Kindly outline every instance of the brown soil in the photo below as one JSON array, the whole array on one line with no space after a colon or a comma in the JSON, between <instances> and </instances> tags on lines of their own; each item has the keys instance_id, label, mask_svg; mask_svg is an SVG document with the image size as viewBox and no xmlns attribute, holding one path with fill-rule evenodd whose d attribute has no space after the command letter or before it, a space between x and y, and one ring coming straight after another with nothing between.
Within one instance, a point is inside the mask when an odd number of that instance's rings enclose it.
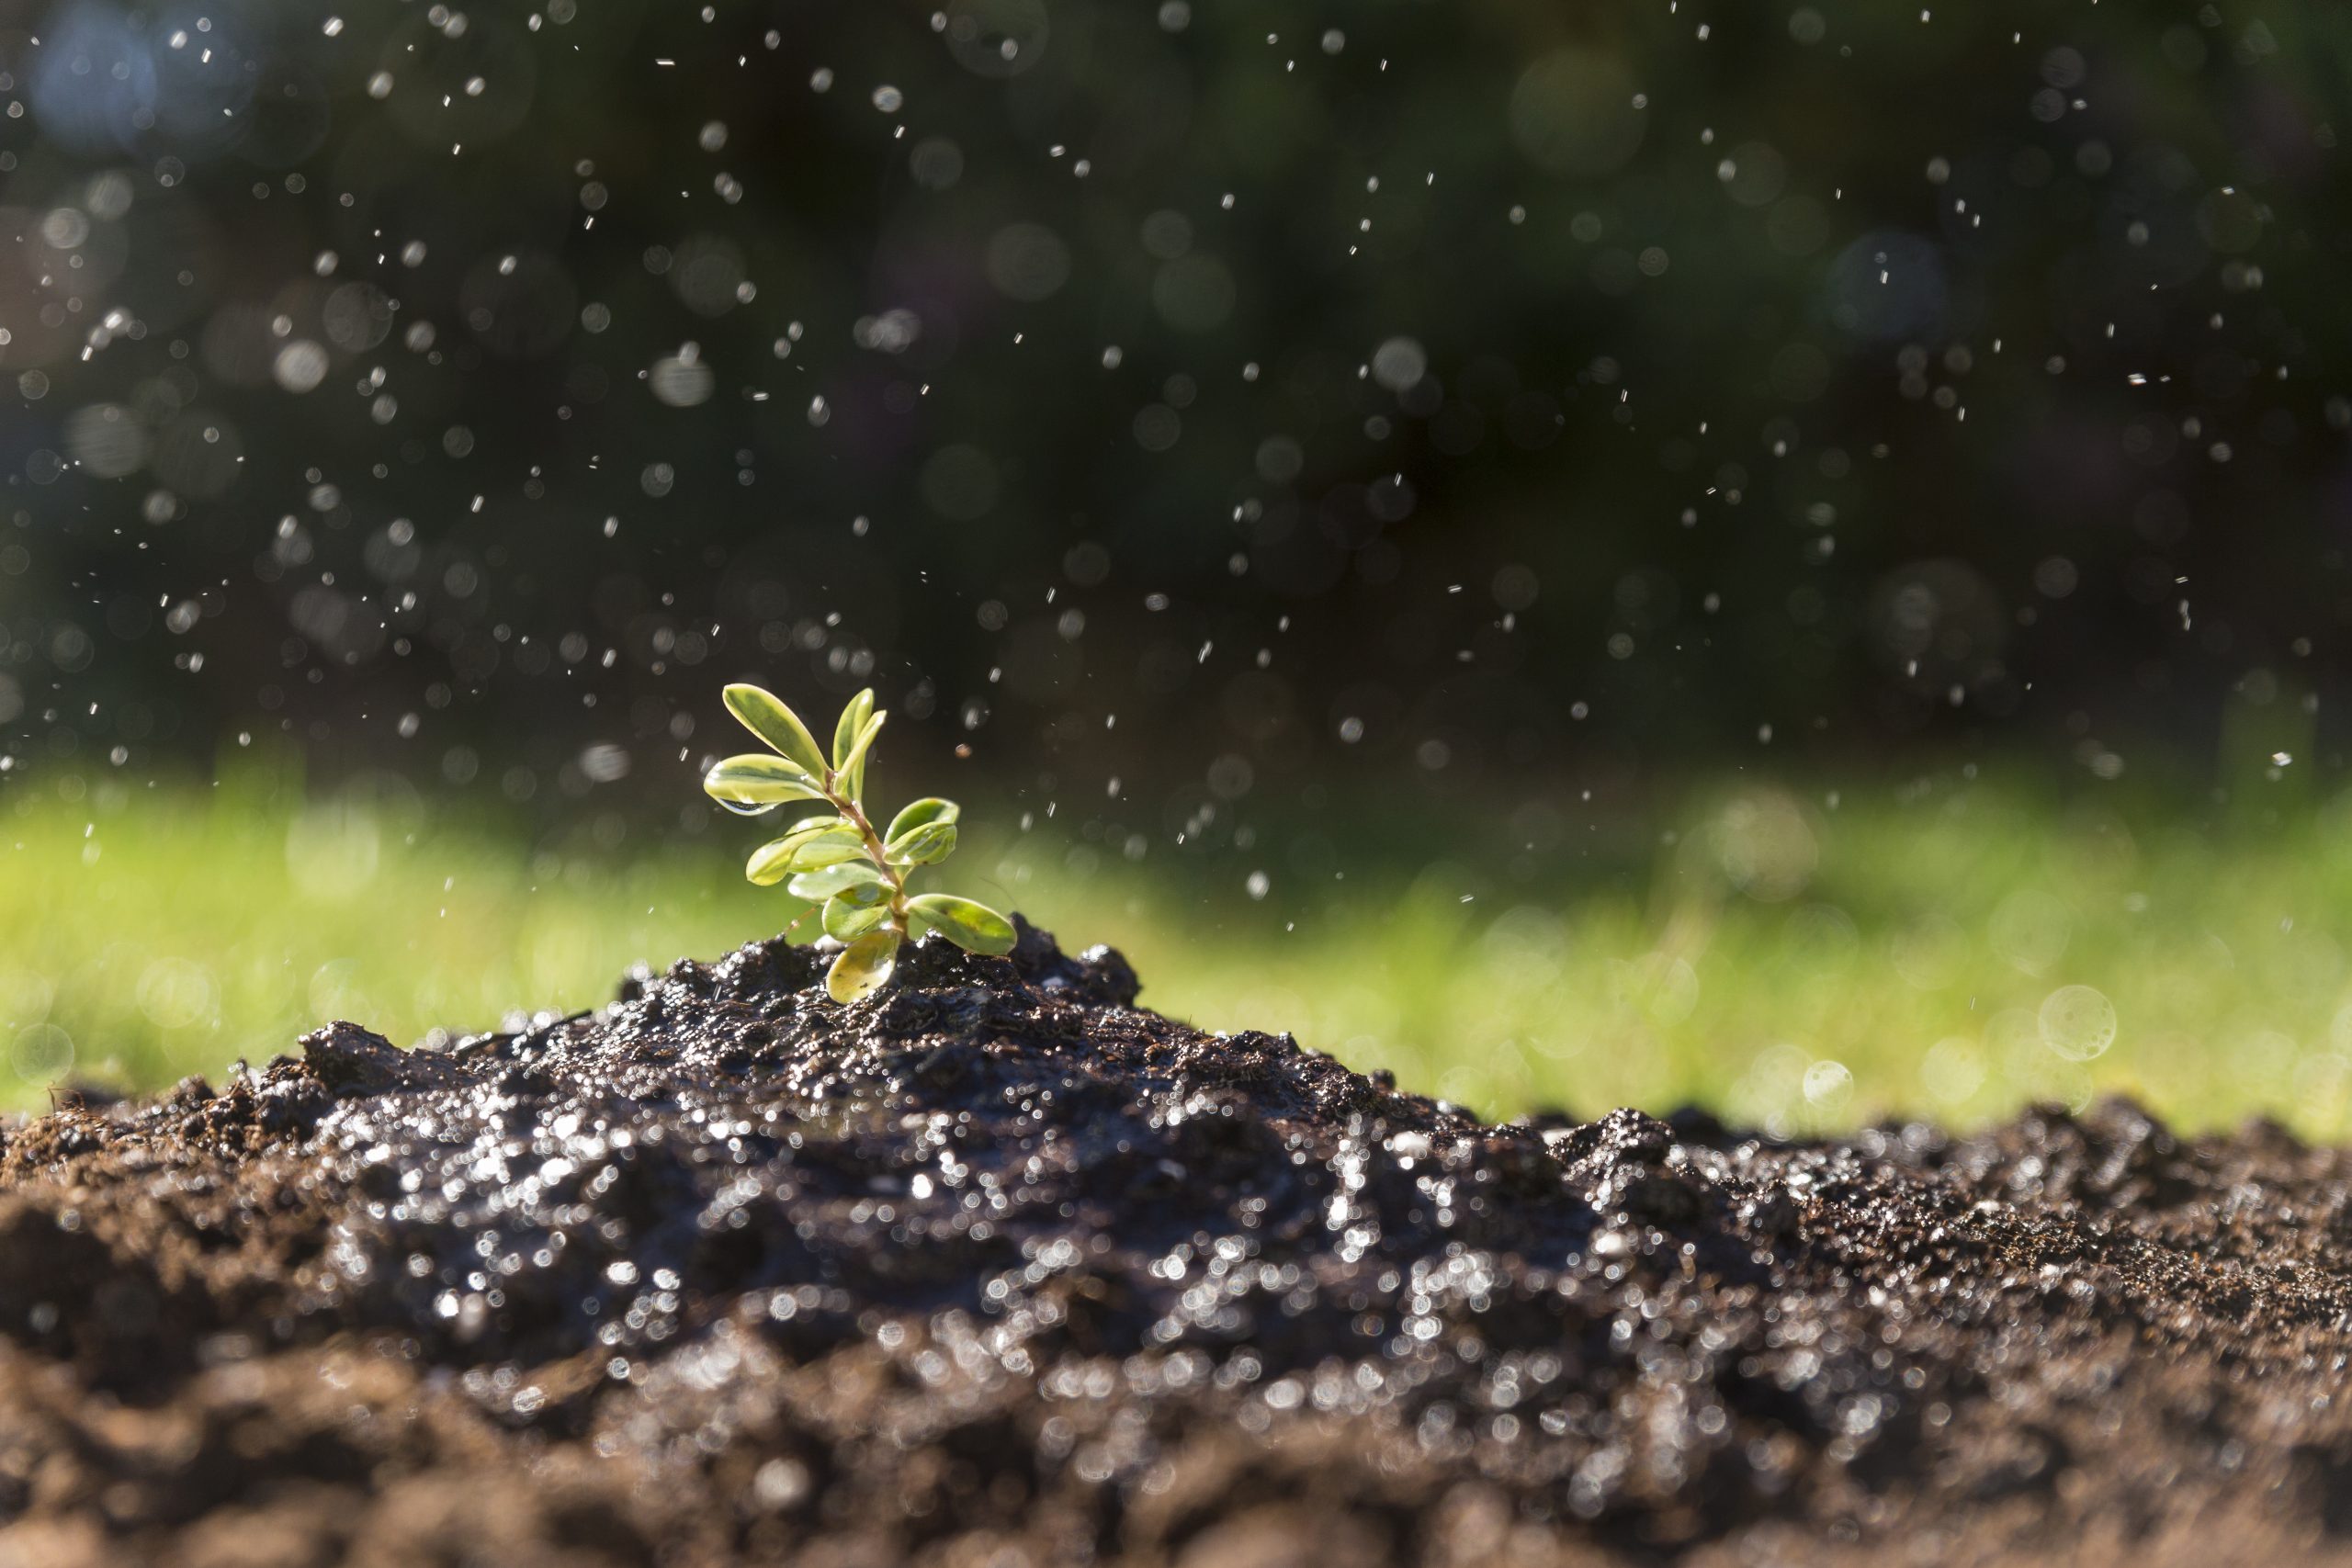
<instances>
[{"instance_id":1,"label":"brown soil","mask_svg":"<svg viewBox=\"0 0 2352 1568\"><path fill-rule=\"evenodd\" d=\"M846 1010L824 999L816 955L774 942L633 982L602 1012L413 1055L339 1023L256 1073L0 1128L0 1564L1537 1564L1675 1559L1713 1563L2352 1560L2352 1216L2348 1160L2259 1126L2225 1139L2181 1139L2127 1105L2032 1116L1974 1138L1901 1125L1824 1144L1774 1144L1693 1114L1488 1125L1272 1036L1210 1036L1134 1007L1136 978L1114 953L1069 959L1030 929L1010 961L911 948L891 989Z\"/></svg>"}]
</instances>

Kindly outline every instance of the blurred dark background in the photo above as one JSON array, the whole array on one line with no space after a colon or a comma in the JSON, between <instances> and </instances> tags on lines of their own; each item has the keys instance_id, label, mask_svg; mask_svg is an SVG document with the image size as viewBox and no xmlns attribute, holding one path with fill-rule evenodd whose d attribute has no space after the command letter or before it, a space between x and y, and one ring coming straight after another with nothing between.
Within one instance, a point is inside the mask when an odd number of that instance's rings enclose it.
<instances>
[{"instance_id":1,"label":"blurred dark background","mask_svg":"<svg viewBox=\"0 0 2352 1568\"><path fill-rule=\"evenodd\" d=\"M814 707L872 682L906 727L894 745L1056 796L1193 804L1341 785L1453 792L1540 777L1621 792L1683 765L2030 753L2069 773L2335 765L2342 730L2318 697L2346 657L2351 191L2337 143L2352 57L2352 14L2335 5L1626 5L992 0L899 4L164 5L9 6L0 41L0 747L8 768L201 769L240 744L299 745L319 774L378 767L535 811L639 794L673 812L686 773L723 748L718 685L750 676Z\"/></svg>"}]
</instances>

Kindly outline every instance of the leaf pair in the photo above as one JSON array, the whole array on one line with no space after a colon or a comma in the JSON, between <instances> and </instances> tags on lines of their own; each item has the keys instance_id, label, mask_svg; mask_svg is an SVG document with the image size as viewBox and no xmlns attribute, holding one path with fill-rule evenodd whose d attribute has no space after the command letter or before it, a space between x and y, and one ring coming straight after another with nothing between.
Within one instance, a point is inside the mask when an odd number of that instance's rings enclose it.
<instances>
[{"instance_id":1,"label":"leaf pair","mask_svg":"<svg viewBox=\"0 0 2352 1568\"><path fill-rule=\"evenodd\" d=\"M946 895L919 895L908 900L909 914L967 950L985 955L1001 956L1012 951L1016 933L1009 919L993 909L971 900ZM827 989L836 1001L846 1005L873 992L889 981L902 933L887 926L867 932L848 942L828 970Z\"/></svg>"},{"instance_id":2,"label":"leaf pair","mask_svg":"<svg viewBox=\"0 0 2352 1568\"><path fill-rule=\"evenodd\" d=\"M727 686L723 697L730 712L778 755L772 758L752 754L727 759L714 769L705 786L726 805L729 795L743 804L763 807L797 799L844 798L854 804L862 798L865 760L888 716L876 711L872 690L863 691L845 706L838 721L831 755L820 750L812 733L790 707L760 687L739 683Z\"/></svg>"},{"instance_id":3,"label":"leaf pair","mask_svg":"<svg viewBox=\"0 0 2352 1568\"><path fill-rule=\"evenodd\" d=\"M715 764L705 778L706 792L729 810L752 816L780 805L807 801L830 806L832 811L806 818L749 857L746 877L761 886L785 882L788 892L819 906L825 934L845 944L827 973L828 992L844 1005L870 994L889 980L899 944L918 927L929 928L970 952L999 956L1012 950L1016 934L1010 919L982 903L947 894L910 895L905 879L914 868L944 861L956 847L960 807L953 801L929 796L908 805L878 833L862 806L866 761L887 716L876 711L872 691L861 691L839 715L829 753L788 705L760 687L733 683L723 694L729 710L775 753L731 756Z\"/></svg>"},{"instance_id":4,"label":"leaf pair","mask_svg":"<svg viewBox=\"0 0 2352 1568\"><path fill-rule=\"evenodd\" d=\"M840 816L813 818L752 852L746 865L746 877L757 886L772 886L796 873L811 872L855 859L866 852L863 837L855 826Z\"/></svg>"},{"instance_id":5,"label":"leaf pair","mask_svg":"<svg viewBox=\"0 0 2352 1568\"><path fill-rule=\"evenodd\" d=\"M957 841L956 823L961 808L954 802L931 796L910 804L895 817L885 835L885 856L890 864L903 866L937 863L953 852Z\"/></svg>"},{"instance_id":6,"label":"leaf pair","mask_svg":"<svg viewBox=\"0 0 2352 1568\"><path fill-rule=\"evenodd\" d=\"M844 784L843 792L852 802L862 801L866 757L888 716L876 713L872 689L863 690L845 706L837 722L831 761L836 777Z\"/></svg>"}]
</instances>

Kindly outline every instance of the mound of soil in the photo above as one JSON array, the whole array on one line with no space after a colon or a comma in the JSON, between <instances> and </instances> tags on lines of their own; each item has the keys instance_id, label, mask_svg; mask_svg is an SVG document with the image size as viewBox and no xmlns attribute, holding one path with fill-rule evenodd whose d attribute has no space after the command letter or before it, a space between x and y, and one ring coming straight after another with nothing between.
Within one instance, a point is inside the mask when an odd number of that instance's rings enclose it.
<instances>
[{"instance_id":1,"label":"mound of soil","mask_svg":"<svg viewBox=\"0 0 2352 1568\"><path fill-rule=\"evenodd\" d=\"M820 955L775 941L630 981L605 1010L413 1054L344 1022L218 1090L194 1079L146 1103L71 1108L0 1132L0 1564L1538 1564L1674 1559L1708 1562L2218 1562L2352 1555L2352 1389L2346 1158L2257 1126L2230 1139L2182 1140L2127 1105L2030 1116L1975 1138L1894 1125L1830 1143L1775 1144L1693 1113L1489 1125L1270 1035L1208 1035L1136 1007L1136 976L1107 949L1071 959L1030 927L1009 960L916 945L888 991L844 1010L824 997Z\"/></svg>"}]
</instances>

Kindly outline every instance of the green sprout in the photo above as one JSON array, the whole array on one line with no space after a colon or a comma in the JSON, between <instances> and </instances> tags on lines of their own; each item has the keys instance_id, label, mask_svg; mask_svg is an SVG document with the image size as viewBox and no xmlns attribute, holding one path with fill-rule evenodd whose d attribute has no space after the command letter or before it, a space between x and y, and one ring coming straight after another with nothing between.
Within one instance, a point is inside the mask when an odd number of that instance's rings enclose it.
<instances>
[{"instance_id":1,"label":"green sprout","mask_svg":"<svg viewBox=\"0 0 2352 1568\"><path fill-rule=\"evenodd\" d=\"M890 978L899 944L919 927L928 927L976 954L1002 955L1014 946L1015 931L1005 915L973 900L947 894L909 894L906 878L914 868L943 862L956 849L960 807L936 796L913 801L878 832L862 806L866 761L888 715L876 712L872 690L861 691L841 712L829 759L801 719L780 699L760 687L738 683L724 688L727 708L775 754L745 753L716 762L705 779L705 790L720 805L741 815L758 815L784 804L809 802L830 808L804 819L751 854L745 872L751 883L765 886L784 880L788 893L820 907L823 931L845 944L828 970L827 989L835 1001L846 1004L873 993Z\"/></svg>"}]
</instances>

